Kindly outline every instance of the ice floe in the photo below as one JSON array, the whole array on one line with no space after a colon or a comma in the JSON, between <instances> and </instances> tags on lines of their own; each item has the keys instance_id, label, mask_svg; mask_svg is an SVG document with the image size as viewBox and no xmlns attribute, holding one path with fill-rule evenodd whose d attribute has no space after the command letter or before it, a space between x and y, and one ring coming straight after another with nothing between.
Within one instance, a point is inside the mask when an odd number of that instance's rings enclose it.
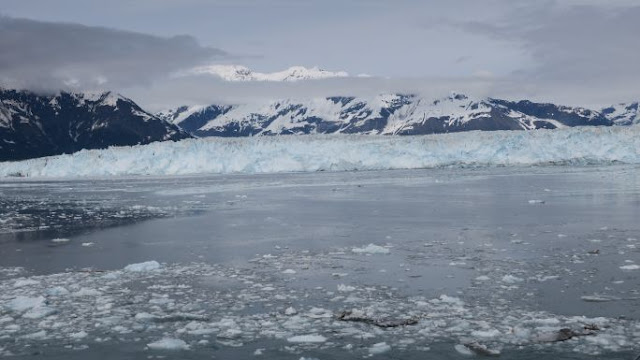
<instances>
[{"instance_id":1,"label":"ice floe","mask_svg":"<svg viewBox=\"0 0 640 360\"><path fill-rule=\"evenodd\" d=\"M363 254L386 254L390 253L390 250L386 247L381 246L373 244L369 244L363 247L356 247L350 250L354 253Z\"/></svg>"},{"instance_id":2,"label":"ice floe","mask_svg":"<svg viewBox=\"0 0 640 360\"><path fill-rule=\"evenodd\" d=\"M125 271L134 272L142 272L156 270L160 268L160 264L156 261L148 261L146 262L127 265L124 269Z\"/></svg>"}]
</instances>

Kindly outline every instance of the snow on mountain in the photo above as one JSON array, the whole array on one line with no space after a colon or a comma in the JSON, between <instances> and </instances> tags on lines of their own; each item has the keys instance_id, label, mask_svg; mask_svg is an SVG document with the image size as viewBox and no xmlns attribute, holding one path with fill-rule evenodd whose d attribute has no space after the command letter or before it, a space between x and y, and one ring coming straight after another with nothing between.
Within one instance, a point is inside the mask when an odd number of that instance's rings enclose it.
<instances>
[{"instance_id":1,"label":"snow on mountain","mask_svg":"<svg viewBox=\"0 0 640 360\"><path fill-rule=\"evenodd\" d=\"M429 168L459 166L519 166L573 164L604 164L617 163L640 164L640 126L623 127L579 127L554 130L472 132L402 137L347 135L332 135L191 139L178 142L160 142L130 147L113 147L101 150L85 150L72 154L15 162L0 163L0 176L55 177L107 176L116 175L152 175L303 172Z\"/></svg>"},{"instance_id":2,"label":"snow on mountain","mask_svg":"<svg viewBox=\"0 0 640 360\"><path fill-rule=\"evenodd\" d=\"M301 66L294 66L282 71L269 73L254 72L245 66L237 65L209 65L192 69L188 74L205 74L219 77L226 81L264 81L287 82L292 82L304 80L314 80L341 77L347 77L350 75L343 71L334 72L321 69L317 67L308 68Z\"/></svg>"},{"instance_id":3,"label":"snow on mountain","mask_svg":"<svg viewBox=\"0 0 640 360\"><path fill-rule=\"evenodd\" d=\"M603 114L617 125L628 125L640 123L640 119L639 102L628 103L621 103L602 109L602 114Z\"/></svg>"},{"instance_id":4,"label":"snow on mountain","mask_svg":"<svg viewBox=\"0 0 640 360\"><path fill-rule=\"evenodd\" d=\"M21 159L74 152L83 149L105 148L109 146L143 144L156 141L185 139L191 136L179 128L143 110L131 100L120 95L110 92L83 93L61 92L55 95L41 95L26 91L6 90L0 89L0 161Z\"/></svg>"},{"instance_id":5,"label":"snow on mountain","mask_svg":"<svg viewBox=\"0 0 640 360\"><path fill-rule=\"evenodd\" d=\"M590 125L612 125L611 121L598 112L578 107L574 108L526 101L514 102L490 98L478 99L452 92L449 96L434 100L410 94L382 94L371 98L349 97L333 97L306 99L289 99L233 105L216 105L185 107L158 114L196 136L240 136L290 134L345 133L410 135L453 132L473 130L522 130Z\"/></svg>"}]
</instances>

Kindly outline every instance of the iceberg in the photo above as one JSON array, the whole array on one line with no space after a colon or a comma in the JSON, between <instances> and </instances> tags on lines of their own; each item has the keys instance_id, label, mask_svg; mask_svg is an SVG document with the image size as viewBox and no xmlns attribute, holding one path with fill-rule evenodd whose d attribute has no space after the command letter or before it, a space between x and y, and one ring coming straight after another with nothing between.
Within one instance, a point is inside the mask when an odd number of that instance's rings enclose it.
<instances>
[{"instance_id":1,"label":"iceberg","mask_svg":"<svg viewBox=\"0 0 640 360\"><path fill-rule=\"evenodd\" d=\"M163 142L127 147L115 147L99 150L84 150L76 153L21 161L0 163L0 177L20 176L25 177L92 177L146 175L166 175L299 172L377 170L453 167L520 166L553 165L596 165L617 163L640 164L640 126L624 127L582 127L550 130L470 132L415 136L326 135L188 139L177 142Z\"/></svg>"}]
</instances>

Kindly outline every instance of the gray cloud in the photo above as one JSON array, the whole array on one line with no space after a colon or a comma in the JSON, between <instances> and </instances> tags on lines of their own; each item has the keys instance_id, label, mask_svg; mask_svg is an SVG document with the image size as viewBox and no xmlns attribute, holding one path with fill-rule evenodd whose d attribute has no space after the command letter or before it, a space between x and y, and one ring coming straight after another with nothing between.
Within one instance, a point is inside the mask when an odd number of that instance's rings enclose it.
<instances>
[{"instance_id":1,"label":"gray cloud","mask_svg":"<svg viewBox=\"0 0 640 360\"><path fill-rule=\"evenodd\" d=\"M635 100L640 96L640 89L637 85L640 78L640 37L640 24L637 20L640 15L640 6L630 5L621 0L605 6L584 0L580 1L564 2L520 3L499 21L494 23L472 21L457 24L462 28L474 34L484 34L494 39L509 42L531 56L534 65L512 72L513 87L532 93L540 94L546 91L549 98L572 101L570 97L579 98L585 103L605 103L614 99L618 101Z\"/></svg>"},{"instance_id":2,"label":"gray cloud","mask_svg":"<svg viewBox=\"0 0 640 360\"><path fill-rule=\"evenodd\" d=\"M45 89L71 88L86 89L98 87L103 88L118 88L149 83L165 76L174 71L198 65L223 56L224 51L199 45L193 37L183 35L168 38L100 27L94 27L75 24L46 22L0 16L0 86Z\"/></svg>"}]
</instances>

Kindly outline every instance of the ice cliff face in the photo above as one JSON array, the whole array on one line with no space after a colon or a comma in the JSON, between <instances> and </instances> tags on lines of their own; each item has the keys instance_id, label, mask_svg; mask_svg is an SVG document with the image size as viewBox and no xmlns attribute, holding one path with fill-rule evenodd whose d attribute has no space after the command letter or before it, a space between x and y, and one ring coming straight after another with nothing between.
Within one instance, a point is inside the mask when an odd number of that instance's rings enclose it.
<instances>
[{"instance_id":1,"label":"ice cliff face","mask_svg":"<svg viewBox=\"0 0 640 360\"><path fill-rule=\"evenodd\" d=\"M26 91L6 90L0 89L0 161L15 160L74 152L83 149L94 149L125 145L145 144L156 141L171 140L178 140L191 137L187 133L175 126L143 110L131 100L111 92L95 93L73 93L63 92L53 95L41 95Z\"/></svg>"},{"instance_id":2,"label":"ice cliff face","mask_svg":"<svg viewBox=\"0 0 640 360\"><path fill-rule=\"evenodd\" d=\"M523 130L544 128L549 129L578 126L609 126L615 123L600 112L578 107L569 107L526 101L515 102L491 98L475 99L462 94L453 93L449 96L435 100L407 94L384 94L371 98L347 97L331 97L299 100L291 99L236 105L215 105L185 107L157 114L163 118L170 121L196 136L242 136L288 134L343 133L398 135L413 135L456 132L474 130Z\"/></svg>"},{"instance_id":3,"label":"ice cliff face","mask_svg":"<svg viewBox=\"0 0 640 360\"><path fill-rule=\"evenodd\" d=\"M81 151L74 154L15 162L0 163L0 176L59 177L129 175L166 175L299 172L405 169L446 167L520 166L574 164L608 164L615 163L640 164L640 126L577 127L554 130L470 132L405 137L348 135L274 136L193 139L176 142L162 142L130 147L114 147L102 150Z\"/></svg>"}]
</instances>

